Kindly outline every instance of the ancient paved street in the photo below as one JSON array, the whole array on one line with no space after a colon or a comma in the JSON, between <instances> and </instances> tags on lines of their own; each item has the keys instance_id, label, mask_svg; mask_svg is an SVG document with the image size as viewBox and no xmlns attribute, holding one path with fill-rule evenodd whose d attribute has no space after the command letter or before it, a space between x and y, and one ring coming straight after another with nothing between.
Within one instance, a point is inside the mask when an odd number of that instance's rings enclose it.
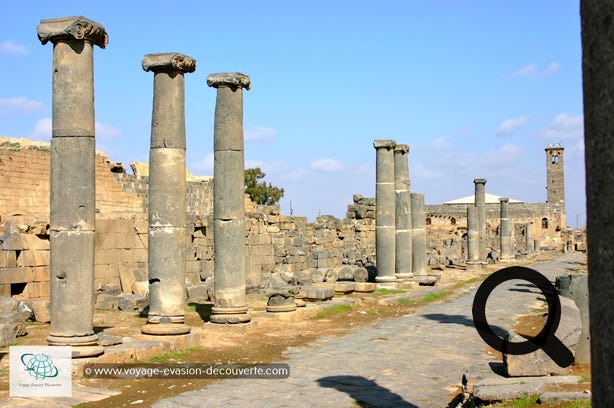
<instances>
[{"instance_id":1,"label":"ancient paved street","mask_svg":"<svg viewBox=\"0 0 614 408\"><path fill-rule=\"evenodd\" d=\"M185 393L156 403L153 407L287 407L291 406L338 407L374 406L379 407L447 407L456 392L455 386L460 384L462 374L468 367L477 366L490 371L486 344L480 338L473 326L471 311L473 296L478 285L474 284L472 288L454 301L428 306L414 314L387 320L375 326L358 330L341 337L327 337L302 348L289 350L285 353L291 372L290 378L282 380L246 379L227 380L200 390ZM541 295L530 283L521 281L508 281L496 289L487 303L487 317L491 325L510 327L512 315L527 313ZM584 254L569 254L550 262L532 266L552 280L586 258Z\"/></svg>"}]
</instances>

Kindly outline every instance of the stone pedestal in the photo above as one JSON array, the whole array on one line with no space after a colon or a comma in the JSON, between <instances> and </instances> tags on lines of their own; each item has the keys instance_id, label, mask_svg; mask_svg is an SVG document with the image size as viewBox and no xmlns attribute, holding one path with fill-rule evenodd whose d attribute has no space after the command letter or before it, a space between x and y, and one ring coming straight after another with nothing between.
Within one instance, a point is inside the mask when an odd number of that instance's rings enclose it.
<instances>
[{"instance_id":1,"label":"stone pedestal","mask_svg":"<svg viewBox=\"0 0 614 408\"><path fill-rule=\"evenodd\" d=\"M411 212L410 195L410 185L408 159L409 146L404 144L400 144L395 146L394 156L395 192L396 199L395 206L395 225L396 229L395 242L395 274L398 279L409 278L413 277L412 266Z\"/></svg>"},{"instance_id":2,"label":"stone pedestal","mask_svg":"<svg viewBox=\"0 0 614 408\"><path fill-rule=\"evenodd\" d=\"M186 143L184 102L185 98L184 73L194 72L196 64L193 58L177 53L147 54L142 61L142 69L154 72L153 106L149 166L149 221L148 244L149 286L149 310L147 324L141 328L144 334L159 335L176 335L189 333L191 328L184 323L187 236L186 225L187 220L186 189Z\"/></svg>"},{"instance_id":3,"label":"stone pedestal","mask_svg":"<svg viewBox=\"0 0 614 408\"><path fill-rule=\"evenodd\" d=\"M482 261L486 260L488 254L487 243L487 239L485 226L486 216L485 191L485 185L487 181L486 179L474 179L475 188L474 201L475 206L478 210L477 215L477 227L479 235L479 256Z\"/></svg>"},{"instance_id":4,"label":"stone pedestal","mask_svg":"<svg viewBox=\"0 0 614 408\"><path fill-rule=\"evenodd\" d=\"M510 227L510 222L508 216L508 208L509 198L500 198L500 226L499 230L500 242L500 262L509 262L514 259L513 252L513 248L512 237Z\"/></svg>"},{"instance_id":5,"label":"stone pedestal","mask_svg":"<svg viewBox=\"0 0 614 408\"><path fill-rule=\"evenodd\" d=\"M469 206L467 209L467 242L468 258L466 264L466 270L476 270L481 269L482 263L480 262L479 249L478 213L478 208Z\"/></svg>"},{"instance_id":6,"label":"stone pedestal","mask_svg":"<svg viewBox=\"0 0 614 408\"><path fill-rule=\"evenodd\" d=\"M38 36L42 44L53 42L53 107L52 138L50 148L51 165L50 188L50 301L51 329L47 340L50 345L73 346L73 357L88 357L102 354L103 350L93 329L93 296L95 229L95 132L93 66L93 45L104 48L109 40L103 25L82 17L68 17L55 19L43 20L37 28Z\"/></svg>"},{"instance_id":7,"label":"stone pedestal","mask_svg":"<svg viewBox=\"0 0 614 408\"><path fill-rule=\"evenodd\" d=\"M208 75L207 85L217 89L214 131L214 279L215 304L212 309L211 323L243 323L248 322L252 319L247 312L246 299L246 255L244 193L244 147L243 124L243 88L250 90L250 80L248 76L240 73L220 73Z\"/></svg>"},{"instance_id":8,"label":"stone pedestal","mask_svg":"<svg viewBox=\"0 0 614 408\"><path fill-rule=\"evenodd\" d=\"M426 241L424 195L423 193L410 193L412 229L412 271L414 275L419 275L426 274Z\"/></svg>"},{"instance_id":9,"label":"stone pedestal","mask_svg":"<svg viewBox=\"0 0 614 408\"><path fill-rule=\"evenodd\" d=\"M614 131L614 91L612 78L614 77L614 57L612 16L614 16L614 3L606 0L581 0L580 4L582 45L583 98L586 175L587 231L587 245L589 264L588 276L590 325L591 335L592 406L597 408L614 406L614 394L611 389L614 382L614 322L612 311L614 307L614 275L611 270L614 259L614 250L610 225L614 217L614 173L610 170L614 162L614 146L612 142Z\"/></svg>"},{"instance_id":10,"label":"stone pedestal","mask_svg":"<svg viewBox=\"0 0 614 408\"><path fill-rule=\"evenodd\" d=\"M395 204L396 200L395 193L395 182L394 149L397 143L392 140L375 140L373 145L376 150L376 261L377 269L376 282L381 283L393 282L396 281L395 269Z\"/></svg>"}]
</instances>

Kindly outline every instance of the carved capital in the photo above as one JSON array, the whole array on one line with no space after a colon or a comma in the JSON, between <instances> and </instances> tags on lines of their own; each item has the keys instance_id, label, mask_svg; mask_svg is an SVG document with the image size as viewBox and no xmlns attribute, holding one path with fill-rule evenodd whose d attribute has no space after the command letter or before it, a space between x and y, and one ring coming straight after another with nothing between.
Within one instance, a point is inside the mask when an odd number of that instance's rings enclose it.
<instances>
[{"instance_id":1,"label":"carved capital","mask_svg":"<svg viewBox=\"0 0 614 408\"><path fill-rule=\"evenodd\" d=\"M87 41L99 46L100 48L104 48L108 42L108 36L103 25L81 16L70 17L42 20L37 29L38 37L43 45L50 41L55 42L62 39L79 39Z\"/></svg>"},{"instance_id":2,"label":"carved capital","mask_svg":"<svg viewBox=\"0 0 614 408\"><path fill-rule=\"evenodd\" d=\"M160 71L179 71L191 73L195 71L196 67L196 61L194 58L178 53L159 53L155 54L149 54L145 55L142 61L142 68L146 71L151 71L155 72Z\"/></svg>"},{"instance_id":3,"label":"carved capital","mask_svg":"<svg viewBox=\"0 0 614 408\"><path fill-rule=\"evenodd\" d=\"M397 144L395 147L395 153L407 154L410 150L410 146L406 144Z\"/></svg>"},{"instance_id":4,"label":"carved capital","mask_svg":"<svg viewBox=\"0 0 614 408\"><path fill-rule=\"evenodd\" d=\"M393 140L374 140L373 145L375 149L383 148L390 149L394 149L397 143Z\"/></svg>"},{"instance_id":5,"label":"carved capital","mask_svg":"<svg viewBox=\"0 0 614 408\"><path fill-rule=\"evenodd\" d=\"M474 179L474 184L486 184L487 180L485 179Z\"/></svg>"},{"instance_id":6,"label":"carved capital","mask_svg":"<svg viewBox=\"0 0 614 408\"><path fill-rule=\"evenodd\" d=\"M208 75L207 80L207 84L208 86L216 88L224 86L235 88L241 87L249 90L251 86L251 82L249 76L238 72L232 73L217 73Z\"/></svg>"},{"instance_id":7,"label":"carved capital","mask_svg":"<svg viewBox=\"0 0 614 408\"><path fill-rule=\"evenodd\" d=\"M499 199L500 203L507 203L509 202L509 198L505 197L500 197Z\"/></svg>"}]
</instances>

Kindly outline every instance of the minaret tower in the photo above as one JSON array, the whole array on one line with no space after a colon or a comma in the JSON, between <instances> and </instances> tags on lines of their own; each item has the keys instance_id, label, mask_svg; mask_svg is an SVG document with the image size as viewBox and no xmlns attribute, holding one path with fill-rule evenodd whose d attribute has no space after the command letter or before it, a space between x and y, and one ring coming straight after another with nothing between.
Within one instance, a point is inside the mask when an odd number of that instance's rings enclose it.
<instances>
[{"instance_id":1,"label":"minaret tower","mask_svg":"<svg viewBox=\"0 0 614 408\"><path fill-rule=\"evenodd\" d=\"M565 197L564 188L564 148L559 144L552 144L545 147L546 155L547 177L547 202L551 204L561 204L564 210Z\"/></svg>"}]
</instances>

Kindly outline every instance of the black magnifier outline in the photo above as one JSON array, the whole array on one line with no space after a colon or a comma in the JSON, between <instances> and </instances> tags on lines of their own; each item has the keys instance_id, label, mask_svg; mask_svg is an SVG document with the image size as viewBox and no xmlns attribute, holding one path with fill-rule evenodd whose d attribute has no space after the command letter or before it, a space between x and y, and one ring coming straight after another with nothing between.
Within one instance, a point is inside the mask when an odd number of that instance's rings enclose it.
<instances>
[{"instance_id":1,"label":"black magnifier outline","mask_svg":"<svg viewBox=\"0 0 614 408\"><path fill-rule=\"evenodd\" d=\"M556 289L545 276L533 269L519 266L511 266L495 272L485 279L476 292L473 303L472 312L475 327L479 335L488 345L501 352L514 355L528 354L541 348L559 367L569 367L573 362L573 354L555 335L560 322L561 314L561 305ZM491 328L486 318L486 303L489 296L494 289L502 283L514 279L525 280L537 286L546 298L548 305L548 318L542 330L534 338L518 343L510 342L499 337Z\"/></svg>"}]
</instances>

